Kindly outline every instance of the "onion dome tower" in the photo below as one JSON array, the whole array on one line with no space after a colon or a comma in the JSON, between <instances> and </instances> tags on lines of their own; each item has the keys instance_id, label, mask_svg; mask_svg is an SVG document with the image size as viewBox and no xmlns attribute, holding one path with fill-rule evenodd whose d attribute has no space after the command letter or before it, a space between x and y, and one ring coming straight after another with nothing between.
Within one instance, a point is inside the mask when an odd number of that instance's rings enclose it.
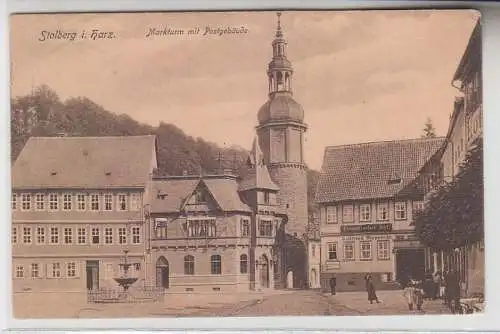
<instances>
[{"instance_id":1,"label":"onion dome tower","mask_svg":"<svg viewBox=\"0 0 500 334\"><path fill-rule=\"evenodd\" d=\"M289 288L301 288L307 285L307 252L304 237L307 228L308 216L307 179L307 167L304 161L303 149L304 137L307 127L304 121L304 111L302 107L293 97L292 84L293 70L291 62L287 58L287 43L284 37L280 19L281 13L277 13L277 27L274 39L272 43L272 58L268 66L267 74L269 86L268 101L259 109L257 132L259 143L263 153L264 161L275 184L279 187L278 202L282 209L288 215L288 221L286 227L287 240L285 286Z\"/></svg>"}]
</instances>

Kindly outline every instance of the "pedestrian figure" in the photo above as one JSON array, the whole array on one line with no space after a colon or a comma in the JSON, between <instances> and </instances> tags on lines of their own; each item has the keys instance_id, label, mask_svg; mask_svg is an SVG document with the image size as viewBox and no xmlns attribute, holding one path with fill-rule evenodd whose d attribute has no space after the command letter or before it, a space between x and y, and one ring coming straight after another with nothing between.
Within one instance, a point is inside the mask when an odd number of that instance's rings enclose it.
<instances>
[{"instance_id":1,"label":"pedestrian figure","mask_svg":"<svg viewBox=\"0 0 500 334\"><path fill-rule=\"evenodd\" d=\"M443 275L440 275L439 280L439 298L443 299L444 303L446 303L446 291L445 281Z\"/></svg>"},{"instance_id":2,"label":"pedestrian figure","mask_svg":"<svg viewBox=\"0 0 500 334\"><path fill-rule=\"evenodd\" d=\"M331 295L335 295L336 293L336 277L334 276L332 276L330 280L330 283Z\"/></svg>"},{"instance_id":3,"label":"pedestrian figure","mask_svg":"<svg viewBox=\"0 0 500 334\"><path fill-rule=\"evenodd\" d=\"M449 291L448 287L449 285L449 270L446 270L443 276L444 291L443 302L445 305L449 305Z\"/></svg>"},{"instance_id":4,"label":"pedestrian figure","mask_svg":"<svg viewBox=\"0 0 500 334\"><path fill-rule=\"evenodd\" d=\"M365 280L366 288L368 295L368 299L372 305L373 303L373 301L376 301L378 303L380 303L376 294L375 287L374 288L373 277L370 275L372 274L369 274L365 276Z\"/></svg>"},{"instance_id":5,"label":"pedestrian figure","mask_svg":"<svg viewBox=\"0 0 500 334\"><path fill-rule=\"evenodd\" d=\"M422 283L418 281L414 281L414 280L410 278L406 287L404 290L403 295L407 300L409 310L413 310L416 306L417 310L421 310L421 309L423 302L423 294Z\"/></svg>"},{"instance_id":6,"label":"pedestrian figure","mask_svg":"<svg viewBox=\"0 0 500 334\"><path fill-rule=\"evenodd\" d=\"M452 268L449 272L447 279L446 286L448 306L451 310L453 314L459 309L460 301L460 279L458 273Z\"/></svg>"},{"instance_id":7,"label":"pedestrian figure","mask_svg":"<svg viewBox=\"0 0 500 334\"><path fill-rule=\"evenodd\" d=\"M439 297L440 281L440 273L437 271L436 271L433 276L433 292L432 299L435 300Z\"/></svg>"}]
</instances>

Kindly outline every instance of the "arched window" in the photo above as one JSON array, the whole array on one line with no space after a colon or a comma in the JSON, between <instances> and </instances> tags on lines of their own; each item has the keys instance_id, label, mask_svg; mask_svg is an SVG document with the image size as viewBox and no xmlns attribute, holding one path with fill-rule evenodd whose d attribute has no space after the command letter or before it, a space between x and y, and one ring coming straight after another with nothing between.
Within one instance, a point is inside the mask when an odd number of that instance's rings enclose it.
<instances>
[{"instance_id":1,"label":"arched window","mask_svg":"<svg viewBox=\"0 0 500 334\"><path fill-rule=\"evenodd\" d=\"M246 274L248 271L248 258L246 254L242 254L240 257L240 273L242 274Z\"/></svg>"},{"instance_id":2,"label":"arched window","mask_svg":"<svg viewBox=\"0 0 500 334\"><path fill-rule=\"evenodd\" d=\"M187 275L194 275L194 258L192 255L188 255L184 257L184 274Z\"/></svg>"},{"instance_id":3,"label":"arched window","mask_svg":"<svg viewBox=\"0 0 500 334\"><path fill-rule=\"evenodd\" d=\"M215 275L219 275L222 273L221 266L221 256L219 255L212 255L211 258L211 274Z\"/></svg>"}]
</instances>

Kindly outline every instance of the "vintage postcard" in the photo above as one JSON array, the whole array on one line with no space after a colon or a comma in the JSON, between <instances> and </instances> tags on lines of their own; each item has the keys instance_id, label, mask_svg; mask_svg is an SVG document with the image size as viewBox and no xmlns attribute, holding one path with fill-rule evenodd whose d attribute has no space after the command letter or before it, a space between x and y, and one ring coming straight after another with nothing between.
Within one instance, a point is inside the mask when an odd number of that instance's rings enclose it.
<instances>
[{"instance_id":1,"label":"vintage postcard","mask_svg":"<svg viewBox=\"0 0 500 334\"><path fill-rule=\"evenodd\" d=\"M485 306L483 184L481 23L479 13L471 10L393 10L385 11L180 12L45 14L17 14L10 17L11 93L12 217L11 221L13 312L14 318L69 318L394 315L481 314Z\"/></svg>"}]
</instances>

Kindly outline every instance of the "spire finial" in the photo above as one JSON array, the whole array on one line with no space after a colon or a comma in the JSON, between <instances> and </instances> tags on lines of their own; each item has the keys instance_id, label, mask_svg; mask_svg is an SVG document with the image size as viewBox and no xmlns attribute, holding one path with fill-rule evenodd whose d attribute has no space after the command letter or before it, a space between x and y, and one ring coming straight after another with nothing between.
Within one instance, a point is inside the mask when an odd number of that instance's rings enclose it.
<instances>
[{"instance_id":1,"label":"spire finial","mask_svg":"<svg viewBox=\"0 0 500 334\"><path fill-rule=\"evenodd\" d=\"M283 36L282 32L281 27L280 17L282 13L281 12L277 12L276 14L277 16L277 28L276 37L281 37Z\"/></svg>"}]
</instances>

